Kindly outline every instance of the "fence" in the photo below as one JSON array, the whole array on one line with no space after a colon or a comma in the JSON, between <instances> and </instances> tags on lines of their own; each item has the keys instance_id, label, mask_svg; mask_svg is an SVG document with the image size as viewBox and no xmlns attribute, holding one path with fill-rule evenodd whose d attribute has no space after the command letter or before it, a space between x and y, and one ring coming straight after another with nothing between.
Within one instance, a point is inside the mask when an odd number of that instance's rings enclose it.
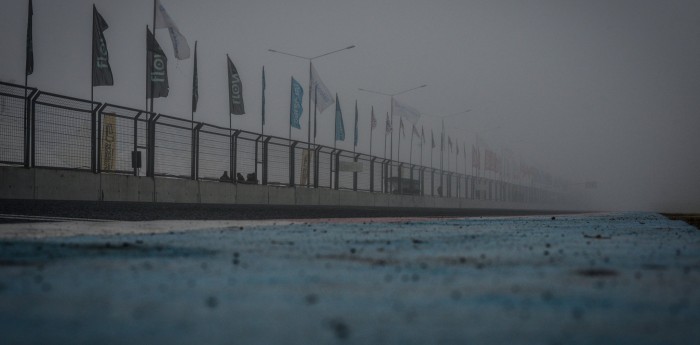
<instances>
[{"instance_id":1,"label":"fence","mask_svg":"<svg viewBox=\"0 0 700 345\"><path fill-rule=\"evenodd\" d=\"M91 171L95 173L131 174L137 176L161 176L198 180L218 180L223 182L277 185L303 188L327 188L371 192L517 202L538 202L554 200L560 195L548 186L508 181L390 160L385 158L235 129L226 128L107 103L99 103L46 92L0 81L0 164Z\"/></svg>"}]
</instances>

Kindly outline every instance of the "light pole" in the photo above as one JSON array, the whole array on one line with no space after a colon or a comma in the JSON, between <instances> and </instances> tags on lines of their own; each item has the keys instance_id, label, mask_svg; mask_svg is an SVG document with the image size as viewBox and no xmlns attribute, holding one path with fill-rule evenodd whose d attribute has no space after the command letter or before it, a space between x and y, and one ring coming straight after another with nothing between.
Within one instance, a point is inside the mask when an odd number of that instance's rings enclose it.
<instances>
[{"instance_id":1,"label":"light pole","mask_svg":"<svg viewBox=\"0 0 700 345\"><path fill-rule=\"evenodd\" d=\"M302 59L308 60L309 64L309 74L308 97L308 111L307 134L307 152L310 156L311 131L311 112L312 78L312 61L319 58L336 53L342 51L351 49L355 47L355 45L350 45L350 46L321 54L316 56L310 57L302 56L272 49L268 49L269 52L271 52L294 57ZM310 176L310 168L311 158L309 155L309 159L307 161L307 172ZM307 185L310 185L310 180L311 179L307 178ZM315 119L314 120L314 127L316 126ZM315 143L315 137L314 139L314 145Z\"/></svg>"},{"instance_id":2,"label":"light pole","mask_svg":"<svg viewBox=\"0 0 700 345\"><path fill-rule=\"evenodd\" d=\"M307 140L310 144L311 140L310 136L311 120L311 114L312 76L312 61L316 59L342 51L351 49L355 47L355 44L347 47L339 49L325 53L312 57L307 57L289 53L272 49L268 49L269 52L271 52L290 56L302 59L308 60L309 64L309 79L308 102L308 117Z\"/></svg>"},{"instance_id":3,"label":"light pole","mask_svg":"<svg viewBox=\"0 0 700 345\"><path fill-rule=\"evenodd\" d=\"M394 97L417 89L426 87L428 85L423 83L422 85L407 89L399 92L393 93L387 93L366 89L362 88L358 88L358 90L370 93L377 94L385 96L390 97L390 115L391 121L390 121L392 129L390 139L391 143L390 148L390 161L394 162L393 161L393 134L394 130L393 121L393 113ZM390 171L390 177L393 172L393 164Z\"/></svg>"}]
</instances>

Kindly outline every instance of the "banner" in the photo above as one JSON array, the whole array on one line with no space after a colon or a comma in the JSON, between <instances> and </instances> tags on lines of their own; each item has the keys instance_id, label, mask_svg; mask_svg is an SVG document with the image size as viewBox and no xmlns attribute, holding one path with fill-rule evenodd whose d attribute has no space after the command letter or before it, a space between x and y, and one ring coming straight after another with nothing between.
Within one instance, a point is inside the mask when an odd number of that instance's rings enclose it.
<instances>
[{"instance_id":1,"label":"banner","mask_svg":"<svg viewBox=\"0 0 700 345\"><path fill-rule=\"evenodd\" d=\"M147 98L152 98L167 97L169 92L169 88L167 70L167 58L162 49L151 32L151 31L147 29L147 94Z\"/></svg>"},{"instance_id":2,"label":"banner","mask_svg":"<svg viewBox=\"0 0 700 345\"><path fill-rule=\"evenodd\" d=\"M179 30L159 0L155 0L156 2L155 25L155 29L159 29L164 28L168 29L172 42L175 57L179 60L187 59L190 55L190 48L184 36L179 31Z\"/></svg>"},{"instance_id":3,"label":"banner","mask_svg":"<svg viewBox=\"0 0 700 345\"><path fill-rule=\"evenodd\" d=\"M115 114L104 114L102 121L103 125L102 131L101 154L101 170L106 171L112 171L116 170L116 166L117 144L116 139L117 133L116 118Z\"/></svg>"},{"instance_id":4,"label":"banner","mask_svg":"<svg viewBox=\"0 0 700 345\"><path fill-rule=\"evenodd\" d=\"M300 120L303 110L302 101L303 103L303 88L292 76L291 81L290 118L290 126L295 127L293 128L301 129Z\"/></svg>"},{"instance_id":5,"label":"banner","mask_svg":"<svg viewBox=\"0 0 700 345\"><path fill-rule=\"evenodd\" d=\"M242 82L236 68L232 62L229 56L227 54L228 70L229 100L230 114L237 115L241 115L245 114L243 98L242 92Z\"/></svg>"},{"instance_id":6,"label":"banner","mask_svg":"<svg viewBox=\"0 0 700 345\"><path fill-rule=\"evenodd\" d=\"M377 121L374 112L373 107L372 106L371 115L371 129L375 129L377 126Z\"/></svg>"},{"instance_id":7,"label":"banner","mask_svg":"<svg viewBox=\"0 0 700 345\"><path fill-rule=\"evenodd\" d=\"M311 89L317 90L314 94L314 99L311 101L316 102L317 109L322 112L327 108L334 103L332 95L330 91L319 77L318 73L311 64Z\"/></svg>"},{"instance_id":8,"label":"banner","mask_svg":"<svg viewBox=\"0 0 700 345\"><path fill-rule=\"evenodd\" d=\"M93 5L93 9L92 56L92 86L113 85L113 77L109 62L109 56L106 41L104 35L104 31L109 28L106 22L96 9L95 5Z\"/></svg>"}]
</instances>

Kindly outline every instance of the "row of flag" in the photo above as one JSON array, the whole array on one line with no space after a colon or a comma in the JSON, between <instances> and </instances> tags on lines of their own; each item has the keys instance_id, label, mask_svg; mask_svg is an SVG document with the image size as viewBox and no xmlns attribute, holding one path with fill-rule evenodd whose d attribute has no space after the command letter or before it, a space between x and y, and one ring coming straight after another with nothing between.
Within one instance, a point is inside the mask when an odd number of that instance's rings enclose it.
<instances>
[{"instance_id":1,"label":"row of flag","mask_svg":"<svg viewBox=\"0 0 700 345\"><path fill-rule=\"evenodd\" d=\"M92 86L110 86L115 83L110 64L108 48L104 33L110 27L93 4L92 56ZM167 64L168 59L152 31L147 29L146 35L147 43L147 92L146 97L150 99L168 96L169 90ZM322 112L335 103L335 141L345 141L345 129L338 95L333 96L331 92L323 82L315 68L310 65L310 90L315 91L307 96L314 105L314 118L317 111ZM167 29L171 39L175 58L179 60L189 59L190 55L190 47L186 39L159 0L154 0L154 29ZM233 115L245 114L242 82L237 69L227 54L229 101L229 113ZM420 112L415 109L392 98L392 107L395 115L399 117L399 138L406 135L403 119L412 122L411 143L414 137L418 137L421 147L427 142L423 126L419 131L415 124L420 117ZM301 118L303 114L304 87L292 76L291 80L290 113L290 128L302 129ZM34 71L32 19L33 15L32 0L28 2L28 23L26 41L26 66L25 75L31 75ZM503 160L495 151L485 148L484 170L503 173ZM199 98L197 67L197 44L195 41L192 93L192 113L196 112ZM478 136L476 145L472 145L472 168L481 170L481 145ZM547 176L538 170L521 163L520 175ZM266 86L264 66L262 72L262 122L264 131L265 119L265 96ZM358 108L356 100L354 123L354 148L358 145L359 132L358 127ZM449 152L455 151L458 157L460 150L459 145L447 135L447 144ZM386 117L385 136L393 132L393 124L388 113ZM370 132L377 128L377 120L372 107L370 122ZM440 140L440 150L445 151L444 128ZM435 137L431 129L431 150L436 148ZM466 144L463 143L463 155L466 164ZM314 125L314 139L316 136L316 129Z\"/></svg>"}]
</instances>

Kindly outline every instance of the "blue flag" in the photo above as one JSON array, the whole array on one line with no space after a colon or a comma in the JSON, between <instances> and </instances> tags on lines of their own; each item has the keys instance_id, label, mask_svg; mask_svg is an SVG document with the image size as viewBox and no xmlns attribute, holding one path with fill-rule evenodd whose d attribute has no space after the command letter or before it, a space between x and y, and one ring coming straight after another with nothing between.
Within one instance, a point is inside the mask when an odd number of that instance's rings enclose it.
<instances>
[{"instance_id":1,"label":"blue flag","mask_svg":"<svg viewBox=\"0 0 700 345\"><path fill-rule=\"evenodd\" d=\"M291 81L291 92L290 115L290 125L295 128L301 129L300 120L303 110L302 104L303 96L303 88L292 76Z\"/></svg>"},{"instance_id":2,"label":"blue flag","mask_svg":"<svg viewBox=\"0 0 700 345\"><path fill-rule=\"evenodd\" d=\"M335 128L335 141L344 141L345 137L345 133L342 115L337 94L336 95L336 114L335 123L336 121Z\"/></svg>"}]
</instances>

